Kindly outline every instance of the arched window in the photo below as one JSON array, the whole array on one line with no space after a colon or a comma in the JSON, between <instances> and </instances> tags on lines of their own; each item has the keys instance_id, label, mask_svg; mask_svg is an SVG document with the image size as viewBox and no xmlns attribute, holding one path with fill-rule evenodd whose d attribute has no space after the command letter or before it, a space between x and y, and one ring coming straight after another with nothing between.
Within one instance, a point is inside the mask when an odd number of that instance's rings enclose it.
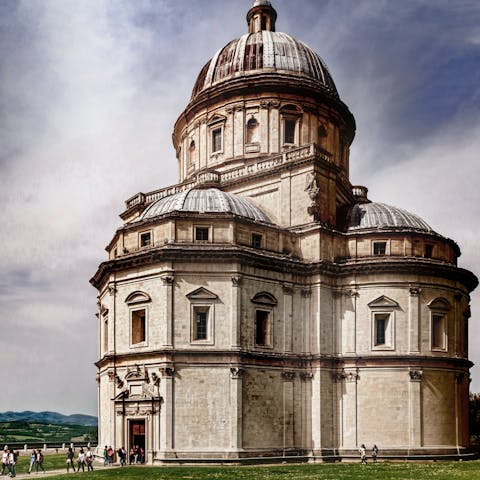
<instances>
[{"instance_id":1,"label":"arched window","mask_svg":"<svg viewBox=\"0 0 480 480\"><path fill-rule=\"evenodd\" d=\"M125 303L129 306L130 318L130 344L132 347L145 346L147 343L147 327L148 313L146 303L150 303L151 299L147 293L139 291L135 291L127 296Z\"/></svg>"}]
</instances>

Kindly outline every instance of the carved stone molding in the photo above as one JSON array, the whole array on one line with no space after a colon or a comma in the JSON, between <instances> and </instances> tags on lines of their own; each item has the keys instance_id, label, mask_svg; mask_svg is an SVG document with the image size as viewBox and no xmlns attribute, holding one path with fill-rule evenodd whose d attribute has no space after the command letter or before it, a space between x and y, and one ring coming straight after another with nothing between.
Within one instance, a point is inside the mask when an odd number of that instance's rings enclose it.
<instances>
[{"instance_id":1,"label":"carved stone molding","mask_svg":"<svg viewBox=\"0 0 480 480\"><path fill-rule=\"evenodd\" d=\"M114 380L115 382L116 377L115 372L113 370L109 370L107 374L108 374L109 381L113 382Z\"/></svg>"},{"instance_id":2,"label":"carved stone molding","mask_svg":"<svg viewBox=\"0 0 480 480\"><path fill-rule=\"evenodd\" d=\"M416 296L420 295L421 291L421 288L415 287L410 287L409 291L411 296Z\"/></svg>"},{"instance_id":3,"label":"carved stone molding","mask_svg":"<svg viewBox=\"0 0 480 480\"><path fill-rule=\"evenodd\" d=\"M236 367L231 367L230 370L232 379L241 379L243 375L244 371L242 368Z\"/></svg>"},{"instance_id":4,"label":"carved stone molding","mask_svg":"<svg viewBox=\"0 0 480 480\"><path fill-rule=\"evenodd\" d=\"M233 286L240 286L242 284L243 280L244 279L240 276L232 276L231 279Z\"/></svg>"},{"instance_id":5,"label":"carved stone molding","mask_svg":"<svg viewBox=\"0 0 480 480\"><path fill-rule=\"evenodd\" d=\"M285 381L293 381L293 380L295 376L295 372L289 371L285 371L281 373L284 380Z\"/></svg>"},{"instance_id":6,"label":"carved stone molding","mask_svg":"<svg viewBox=\"0 0 480 480\"><path fill-rule=\"evenodd\" d=\"M169 285L173 285L174 281L174 277L172 276L164 276L162 277L161 277L163 284L167 286Z\"/></svg>"},{"instance_id":7,"label":"carved stone molding","mask_svg":"<svg viewBox=\"0 0 480 480\"><path fill-rule=\"evenodd\" d=\"M96 376L96 382L99 383L100 383L100 375L97 371Z\"/></svg>"},{"instance_id":8,"label":"carved stone molding","mask_svg":"<svg viewBox=\"0 0 480 480\"><path fill-rule=\"evenodd\" d=\"M410 379L411 381L415 381L419 382L422 381L423 377L423 371L421 370L411 370L409 371Z\"/></svg>"},{"instance_id":9,"label":"carved stone molding","mask_svg":"<svg viewBox=\"0 0 480 480\"><path fill-rule=\"evenodd\" d=\"M456 374L455 372L455 383L457 384L461 384L466 377L467 377L465 373L461 372L457 372Z\"/></svg>"},{"instance_id":10,"label":"carved stone molding","mask_svg":"<svg viewBox=\"0 0 480 480\"><path fill-rule=\"evenodd\" d=\"M347 296L353 297L357 297L359 294L358 290L355 288L350 288L345 291L345 292Z\"/></svg>"},{"instance_id":11,"label":"carved stone molding","mask_svg":"<svg viewBox=\"0 0 480 480\"><path fill-rule=\"evenodd\" d=\"M351 372L345 372L344 374L344 378L345 382L352 383L356 383L359 379L360 378L358 374L359 373Z\"/></svg>"},{"instance_id":12,"label":"carved stone molding","mask_svg":"<svg viewBox=\"0 0 480 480\"><path fill-rule=\"evenodd\" d=\"M163 367L159 369L162 376L163 377L168 378L172 378L175 372L175 368L172 366L168 367Z\"/></svg>"},{"instance_id":13,"label":"carved stone molding","mask_svg":"<svg viewBox=\"0 0 480 480\"><path fill-rule=\"evenodd\" d=\"M115 378L116 384L119 389L123 388L124 384L124 383L121 379L118 374L114 376L116 377Z\"/></svg>"},{"instance_id":14,"label":"carved stone molding","mask_svg":"<svg viewBox=\"0 0 480 480\"><path fill-rule=\"evenodd\" d=\"M117 291L116 286L113 284L108 286L108 291L109 295L114 295Z\"/></svg>"},{"instance_id":15,"label":"carved stone molding","mask_svg":"<svg viewBox=\"0 0 480 480\"><path fill-rule=\"evenodd\" d=\"M282 289L284 294L289 295L293 295L294 291L293 285L285 283L286 284L282 284Z\"/></svg>"},{"instance_id":16,"label":"carved stone molding","mask_svg":"<svg viewBox=\"0 0 480 480\"><path fill-rule=\"evenodd\" d=\"M267 100L262 100L260 103L260 107L263 109L268 109L272 108L277 109L280 107L280 102L275 100L265 101Z\"/></svg>"},{"instance_id":17,"label":"carved stone molding","mask_svg":"<svg viewBox=\"0 0 480 480\"><path fill-rule=\"evenodd\" d=\"M301 372L299 376L300 376L301 380L305 381L313 379L314 374L311 372Z\"/></svg>"},{"instance_id":18,"label":"carved stone molding","mask_svg":"<svg viewBox=\"0 0 480 480\"><path fill-rule=\"evenodd\" d=\"M312 293L311 289L309 288L305 288L301 289L301 296L305 298L310 297Z\"/></svg>"},{"instance_id":19,"label":"carved stone molding","mask_svg":"<svg viewBox=\"0 0 480 480\"><path fill-rule=\"evenodd\" d=\"M332 373L332 379L335 383L339 383L342 382L345 376L343 373L335 372L337 373Z\"/></svg>"}]
</instances>

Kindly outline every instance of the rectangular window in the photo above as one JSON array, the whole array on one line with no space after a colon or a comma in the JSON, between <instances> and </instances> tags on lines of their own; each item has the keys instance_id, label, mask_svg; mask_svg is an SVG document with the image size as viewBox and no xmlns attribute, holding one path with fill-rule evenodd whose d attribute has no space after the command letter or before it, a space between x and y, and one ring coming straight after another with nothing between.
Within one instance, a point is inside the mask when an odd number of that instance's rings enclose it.
<instances>
[{"instance_id":1,"label":"rectangular window","mask_svg":"<svg viewBox=\"0 0 480 480\"><path fill-rule=\"evenodd\" d=\"M433 252L434 246L431 244L425 244L425 248L424 255L425 258L433 258Z\"/></svg>"},{"instance_id":2,"label":"rectangular window","mask_svg":"<svg viewBox=\"0 0 480 480\"><path fill-rule=\"evenodd\" d=\"M207 227L195 227L195 240L198 241L208 241L209 239L209 228Z\"/></svg>"},{"instance_id":3,"label":"rectangular window","mask_svg":"<svg viewBox=\"0 0 480 480\"><path fill-rule=\"evenodd\" d=\"M293 119L285 119L284 122L284 143L287 144L294 144L295 142L295 135L296 121Z\"/></svg>"},{"instance_id":4,"label":"rectangular window","mask_svg":"<svg viewBox=\"0 0 480 480\"><path fill-rule=\"evenodd\" d=\"M386 334L388 325L389 315L387 314L375 314L375 346L379 346L386 345Z\"/></svg>"},{"instance_id":5,"label":"rectangular window","mask_svg":"<svg viewBox=\"0 0 480 480\"><path fill-rule=\"evenodd\" d=\"M152 242L151 241L151 232L145 232L140 234L140 247L142 248L150 246Z\"/></svg>"},{"instance_id":6,"label":"rectangular window","mask_svg":"<svg viewBox=\"0 0 480 480\"><path fill-rule=\"evenodd\" d=\"M132 345L142 343L146 341L146 309L136 310L131 312L131 318L132 340Z\"/></svg>"},{"instance_id":7,"label":"rectangular window","mask_svg":"<svg viewBox=\"0 0 480 480\"><path fill-rule=\"evenodd\" d=\"M104 353L108 352L108 317L104 317L104 322L103 327L104 325L103 332L103 338L104 342L103 349Z\"/></svg>"},{"instance_id":8,"label":"rectangular window","mask_svg":"<svg viewBox=\"0 0 480 480\"><path fill-rule=\"evenodd\" d=\"M254 233L252 233L251 240L251 245L253 248L260 249L262 245L262 235Z\"/></svg>"},{"instance_id":9,"label":"rectangular window","mask_svg":"<svg viewBox=\"0 0 480 480\"><path fill-rule=\"evenodd\" d=\"M194 306L193 331L192 340L195 341L208 340L208 327L209 307L205 306Z\"/></svg>"},{"instance_id":10,"label":"rectangular window","mask_svg":"<svg viewBox=\"0 0 480 480\"><path fill-rule=\"evenodd\" d=\"M269 341L269 324L270 312L262 310L256 310L255 315L255 344L259 346L268 346L270 342Z\"/></svg>"},{"instance_id":11,"label":"rectangular window","mask_svg":"<svg viewBox=\"0 0 480 480\"><path fill-rule=\"evenodd\" d=\"M436 349L445 350L445 318L443 315L433 314L432 317L432 349Z\"/></svg>"},{"instance_id":12,"label":"rectangular window","mask_svg":"<svg viewBox=\"0 0 480 480\"><path fill-rule=\"evenodd\" d=\"M386 253L386 242L374 242L373 245L373 254L376 255L385 255Z\"/></svg>"},{"instance_id":13,"label":"rectangular window","mask_svg":"<svg viewBox=\"0 0 480 480\"><path fill-rule=\"evenodd\" d=\"M212 153L219 152L222 150L222 128L217 128L212 130Z\"/></svg>"}]
</instances>

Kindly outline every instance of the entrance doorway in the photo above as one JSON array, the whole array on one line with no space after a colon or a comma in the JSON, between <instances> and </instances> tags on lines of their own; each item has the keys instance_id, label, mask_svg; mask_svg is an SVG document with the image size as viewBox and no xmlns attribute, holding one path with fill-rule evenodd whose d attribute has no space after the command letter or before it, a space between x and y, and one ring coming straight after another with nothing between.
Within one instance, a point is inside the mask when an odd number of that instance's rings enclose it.
<instances>
[{"instance_id":1,"label":"entrance doorway","mask_svg":"<svg viewBox=\"0 0 480 480\"><path fill-rule=\"evenodd\" d=\"M145 438L145 420L131 420L129 423L129 443L130 450L138 450L143 451L145 456L145 449L146 445ZM137 461L141 461L140 453L141 452L137 451Z\"/></svg>"}]
</instances>

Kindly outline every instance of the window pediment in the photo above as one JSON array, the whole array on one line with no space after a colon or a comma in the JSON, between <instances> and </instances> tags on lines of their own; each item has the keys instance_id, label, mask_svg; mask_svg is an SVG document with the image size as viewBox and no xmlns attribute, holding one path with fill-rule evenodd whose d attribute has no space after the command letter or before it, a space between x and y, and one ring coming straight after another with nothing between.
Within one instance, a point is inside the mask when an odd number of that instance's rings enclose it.
<instances>
[{"instance_id":1,"label":"window pediment","mask_svg":"<svg viewBox=\"0 0 480 480\"><path fill-rule=\"evenodd\" d=\"M255 295L251 300L251 302L259 304L272 306L276 306L278 302L277 301L275 297L271 294L267 292L260 292Z\"/></svg>"},{"instance_id":2,"label":"window pediment","mask_svg":"<svg viewBox=\"0 0 480 480\"><path fill-rule=\"evenodd\" d=\"M135 292L130 293L125 300L125 301L128 305L132 305L134 304L150 302L151 300L150 296L144 292L139 291L135 291Z\"/></svg>"},{"instance_id":3,"label":"window pediment","mask_svg":"<svg viewBox=\"0 0 480 480\"><path fill-rule=\"evenodd\" d=\"M218 299L218 296L212 292L202 287L199 288L187 294L186 297L190 299L191 300L208 300L210 301Z\"/></svg>"},{"instance_id":4,"label":"window pediment","mask_svg":"<svg viewBox=\"0 0 480 480\"><path fill-rule=\"evenodd\" d=\"M212 126L221 123L225 123L226 121L226 117L216 114L207 121L207 125L210 126Z\"/></svg>"},{"instance_id":5,"label":"window pediment","mask_svg":"<svg viewBox=\"0 0 480 480\"><path fill-rule=\"evenodd\" d=\"M390 308L388 309L398 308L399 306L398 302L397 302L386 296L382 295L368 304L369 308Z\"/></svg>"},{"instance_id":6,"label":"window pediment","mask_svg":"<svg viewBox=\"0 0 480 480\"><path fill-rule=\"evenodd\" d=\"M451 307L450 303L446 299L442 297L438 297L428 303L428 307L433 310L448 311L452 308Z\"/></svg>"}]
</instances>

